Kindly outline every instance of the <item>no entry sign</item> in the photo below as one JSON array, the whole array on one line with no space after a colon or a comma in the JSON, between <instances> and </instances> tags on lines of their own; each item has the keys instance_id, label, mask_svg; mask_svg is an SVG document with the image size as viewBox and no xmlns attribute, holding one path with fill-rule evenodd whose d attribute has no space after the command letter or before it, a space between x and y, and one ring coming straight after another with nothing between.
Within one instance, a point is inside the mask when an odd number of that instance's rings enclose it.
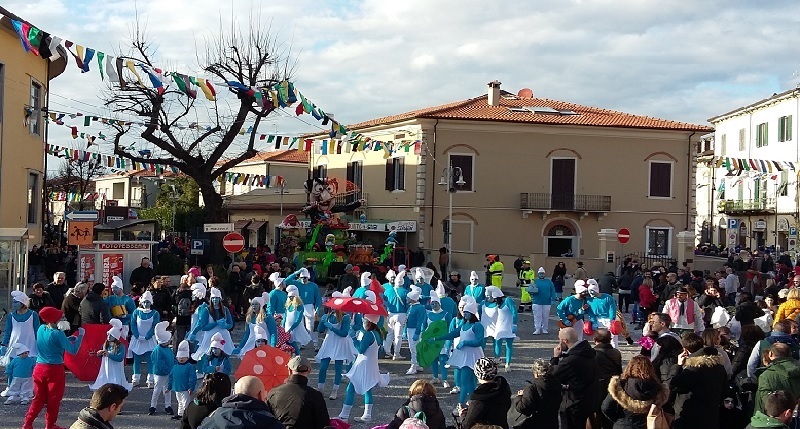
<instances>
[{"instance_id":1,"label":"no entry sign","mask_svg":"<svg viewBox=\"0 0 800 429\"><path fill-rule=\"evenodd\" d=\"M223 246L226 251L230 253L236 253L242 251L244 247L244 237L240 233L232 232L225 235L223 239Z\"/></svg>"},{"instance_id":2,"label":"no entry sign","mask_svg":"<svg viewBox=\"0 0 800 429\"><path fill-rule=\"evenodd\" d=\"M628 242L630 238L630 233L628 229L627 228L623 228L618 231L618 241L622 244L624 244Z\"/></svg>"}]
</instances>

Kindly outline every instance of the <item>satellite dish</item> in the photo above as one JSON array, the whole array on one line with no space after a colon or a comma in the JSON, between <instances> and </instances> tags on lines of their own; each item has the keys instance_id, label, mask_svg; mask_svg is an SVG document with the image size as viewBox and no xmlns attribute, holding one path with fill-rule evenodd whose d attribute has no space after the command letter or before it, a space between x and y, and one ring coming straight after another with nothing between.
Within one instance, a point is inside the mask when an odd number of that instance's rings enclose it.
<instances>
[{"instance_id":1,"label":"satellite dish","mask_svg":"<svg viewBox=\"0 0 800 429\"><path fill-rule=\"evenodd\" d=\"M522 88L518 93L518 97L528 99L532 99L533 97L533 93L531 89L527 88Z\"/></svg>"}]
</instances>

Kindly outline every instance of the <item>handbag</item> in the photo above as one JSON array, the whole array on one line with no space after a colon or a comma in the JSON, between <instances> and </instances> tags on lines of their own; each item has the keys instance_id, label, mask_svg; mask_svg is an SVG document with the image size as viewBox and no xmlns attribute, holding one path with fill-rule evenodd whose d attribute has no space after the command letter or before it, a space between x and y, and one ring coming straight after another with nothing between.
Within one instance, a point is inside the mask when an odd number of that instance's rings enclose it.
<instances>
[{"instance_id":1,"label":"handbag","mask_svg":"<svg viewBox=\"0 0 800 429\"><path fill-rule=\"evenodd\" d=\"M659 406L655 404L652 404L649 411L647 415L646 424L646 429L670 429L671 422L673 417L667 413Z\"/></svg>"}]
</instances>

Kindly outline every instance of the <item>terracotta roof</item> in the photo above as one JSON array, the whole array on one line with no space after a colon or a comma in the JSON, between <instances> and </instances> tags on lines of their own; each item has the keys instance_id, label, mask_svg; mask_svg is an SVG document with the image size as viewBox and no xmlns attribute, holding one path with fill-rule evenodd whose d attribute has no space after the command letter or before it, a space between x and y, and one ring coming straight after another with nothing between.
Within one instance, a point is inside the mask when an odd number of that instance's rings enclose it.
<instances>
[{"instance_id":1,"label":"terracotta roof","mask_svg":"<svg viewBox=\"0 0 800 429\"><path fill-rule=\"evenodd\" d=\"M417 110L370 120L348 126L348 128L356 129L399 122L412 119L423 118L506 122L540 124L654 129L690 131L713 131L713 127L630 114L612 110L587 106L555 100L540 98L521 98L508 92L501 91L500 106L489 106L485 95L457 102ZM524 108L526 107L538 107L549 108L564 112L575 112L567 114L555 112L546 113L525 111L516 113L508 108Z\"/></svg>"},{"instance_id":2,"label":"terracotta roof","mask_svg":"<svg viewBox=\"0 0 800 429\"><path fill-rule=\"evenodd\" d=\"M269 161L295 163L308 164L310 156L308 152L295 150L277 150L273 151L267 151L259 152L254 156L242 162L246 163L262 161Z\"/></svg>"}]
</instances>

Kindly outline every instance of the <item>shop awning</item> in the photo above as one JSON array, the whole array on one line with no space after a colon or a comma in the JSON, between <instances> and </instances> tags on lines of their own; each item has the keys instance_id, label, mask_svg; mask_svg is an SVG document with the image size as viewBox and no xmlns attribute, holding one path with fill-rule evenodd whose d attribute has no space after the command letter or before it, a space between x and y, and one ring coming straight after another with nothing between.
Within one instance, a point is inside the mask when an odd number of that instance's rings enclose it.
<instances>
[{"instance_id":1,"label":"shop awning","mask_svg":"<svg viewBox=\"0 0 800 429\"><path fill-rule=\"evenodd\" d=\"M257 231L263 226L267 223L267 221L253 220L247 227L247 229L253 231Z\"/></svg>"},{"instance_id":2,"label":"shop awning","mask_svg":"<svg viewBox=\"0 0 800 429\"><path fill-rule=\"evenodd\" d=\"M238 220L234 222L234 230L236 231L240 231L247 227L248 224L250 224L251 220Z\"/></svg>"}]
</instances>

